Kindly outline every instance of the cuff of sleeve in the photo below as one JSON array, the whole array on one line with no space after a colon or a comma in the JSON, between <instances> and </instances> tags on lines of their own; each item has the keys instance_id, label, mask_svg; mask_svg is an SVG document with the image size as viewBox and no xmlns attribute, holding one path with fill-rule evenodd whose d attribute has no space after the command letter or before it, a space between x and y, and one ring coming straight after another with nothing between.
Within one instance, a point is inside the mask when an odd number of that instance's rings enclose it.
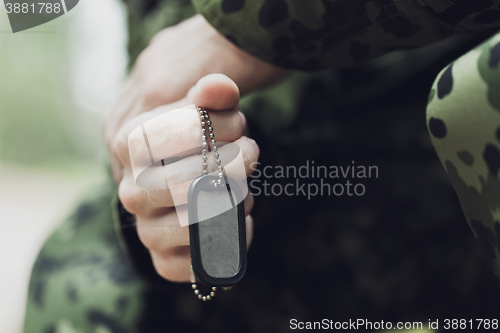
<instances>
[{"instance_id":1,"label":"cuff of sleeve","mask_svg":"<svg viewBox=\"0 0 500 333\"><path fill-rule=\"evenodd\" d=\"M125 210L118 197L118 193L116 193L112 201L113 221L116 233L122 248L131 260L133 266L137 273L147 282L157 288L165 289L171 287L171 283L160 276L155 269L148 249L143 245L138 236L136 228L136 217Z\"/></svg>"},{"instance_id":2,"label":"cuff of sleeve","mask_svg":"<svg viewBox=\"0 0 500 333\"><path fill-rule=\"evenodd\" d=\"M259 58L276 66L307 71L315 71L323 69L355 66L376 58L391 51L404 50L427 44L451 35L455 30L451 27L442 27L436 17L425 1L436 3L448 0L405 0L390 2L390 5L382 6L374 2L369 7L347 0L340 0L328 7L316 1L304 2L254 0L250 1L236 0L192 0L196 10L203 15L212 26L241 49Z\"/></svg>"},{"instance_id":3,"label":"cuff of sleeve","mask_svg":"<svg viewBox=\"0 0 500 333\"><path fill-rule=\"evenodd\" d=\"M292 61L293 46L289 38L280 36L286 36L288 31L287 8L283 8L283 19L278 16L271 18L267 17L260 13L265 2L264 0L254 0L250 1L236 0L192 0L195 10L199 13L220 33L236 46L246 52L264 61L279 67L301 69L297 62L298 55L294 53ZM321 69L321 66L316 66L310 70ZM274 12L280 12L280 8L274 8Z\"/></svg>"}]
</instances>

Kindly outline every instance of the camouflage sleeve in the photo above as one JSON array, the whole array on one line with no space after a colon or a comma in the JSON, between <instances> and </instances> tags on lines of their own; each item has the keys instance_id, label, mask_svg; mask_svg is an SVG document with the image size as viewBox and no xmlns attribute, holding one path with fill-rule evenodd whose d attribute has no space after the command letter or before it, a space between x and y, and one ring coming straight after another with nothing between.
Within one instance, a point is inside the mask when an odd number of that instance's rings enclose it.
<instances>
[{"instance_id":1,"label":"camouflage sleeve","mask_svg":"<svg viewBox=\"0 0 500 333\"><path fill-rule=\"evenodd\" d=\"M316 70L329 67L341 67L354 65L375 58L391 51L409 49L431 43L457 33L473 31L500 26L499 0L365 0L361 1L343 0L307 0L193 0L196 9L219 31L240 48L266 61L282 67L306 70Z\"/></svg>"},{"instance_id":2,"label":"camouflage sleeve","mask_svg":"<svg viewBox=\"0 0 500 333\"><path fill-rule=\"evenodd\" d=\"M444 69L438 76L432 87L427 110L427 122L432 141L440 159L459 197L465 216L492 268L500 287L500 117L500 97L498 93L500 86L500 32L490 39L464 55Z\"/></svg>"}]
</instances>

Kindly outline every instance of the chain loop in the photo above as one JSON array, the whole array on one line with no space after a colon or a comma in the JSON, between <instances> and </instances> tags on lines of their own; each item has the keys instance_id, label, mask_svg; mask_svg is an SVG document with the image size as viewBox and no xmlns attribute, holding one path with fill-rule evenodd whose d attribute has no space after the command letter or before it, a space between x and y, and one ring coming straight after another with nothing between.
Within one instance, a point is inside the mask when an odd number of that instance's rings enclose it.
<instances>
[{"instance_id":1,"label":"chain loop","mask_svg":"<svg viewBox=\"0 0 500 333\"><path fill-rule=\"evenodd\" d=\"M214 139L213 126L207 111L205 109L197 107L197 111L199 112L201 120L202 136L202 161L203 159L202 168L203 166L202 174L207 176L208 172L207 170L208 166L207 160L208 160L207 154L208 152L208 146L206 133L209 132L210 145L216 159L217 168L218 172L218 177L217 181L213 180L212 182L212 186L217 187L223 185L222 181L224 176L223 172L224 170L221 164L220 156L216 144L216 140Z\"/></svg>"},{"instance_id":2,"label":"chain loop","mask_svg":"<svg viewBox=\"0 0 500 333\"><path fill-rule=\"evenodd\" d=\"M211 185L215 187L222 186L223 184L222 180L224 175L223 172L224 170L222 166L216 143L213 126L207 111L205 109L197 107L201 121L202 143L202 175L208 175L208 157L209 147L207 141L209 139L211 151L213 151L217 166L218 173L218 177L217 181L213 180ZM212 291L206 295L201 294L196 283L196 278L191 265L191 281L194 294L197 295L198 299L205 301L210 300L214 297L217 287L211 287ZM208 138L206 136L208 130Z\"/></svg>"},{"instance_id":3,"label":"chain loop","mask_svg":"<svg viewBox=\"0 0 500 333\"><path fill-rule=\"evenodd\" d=\"M215 293L217 289L217 287L212 287L211 289L213 290L209 293L211 294L203 295L201 294L197 286L196 282L196 278L194 274L192 266L191 265L190 271L191 269L191 278L190 280L192 284L192 288L194 292L195 295L197 295L198 299L205 301L210 300L215 296Z\"/></svg>"}]
</instances>

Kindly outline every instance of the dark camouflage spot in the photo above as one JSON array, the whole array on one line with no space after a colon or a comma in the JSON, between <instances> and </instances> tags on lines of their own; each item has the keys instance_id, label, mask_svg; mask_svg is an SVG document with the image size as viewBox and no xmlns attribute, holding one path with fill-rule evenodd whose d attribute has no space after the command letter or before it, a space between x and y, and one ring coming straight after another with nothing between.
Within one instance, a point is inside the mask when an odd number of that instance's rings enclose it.
<instances>
[{"instance_id":1,"label":"dark camouflage spot","mask_svg":"<svg viewBox=\"0 0 500 333\"><path fill-rule=\"evenodd\" d=\"M484 223L478 220L471 220L470 223L471 226L474 231L478 236L479 237L483 238L489 242L496 243L496 239L494 234L492 230L484 225Z\"/></svg>"},{"instance_id":2,"label":"dark camouflage spot","mask_svg":"<svg viewBox=\"0 0 500 333\"><path fill-rule=\"evenodd\" d=\"M115 230L111 230L104 233L103 232L102 238L104 241L104 243L110 247L115 248L118 241Z\"/></svg>"},{"instance_id":3,"label":"dark camouflage spot","mask_svg":"<svg viewBox=\"0 0 500 333\"><path fill-rule=\"evenodd\" d=\"M79 301L78 292L77 288L72 284L70 283L68 283L66 287L66 296L68 300L72 303L76 303Z\"/></svg>"},{"instance_id":4,"label":"dark camouflage spot","mask_svg":"<svg viewBox=\"0 0 500 333\"><path fill-rule=\"evenodd\" d=\"M258 17L259 22L261 26L265 28L269 28L275 24L286 19L288 16L288 6L285 0L266 0L260 9Z\"/></svg>"},{"instance_id":5,"label":"dark camouflage spot","mask_svg":"<svg viewBox=\"0 0 500 333\"><path fill-rule=\"evenodd\" d=\"M87 315L88 320L96 326L100 325L104 326L109 329L111 333L126 333L127 331L122 327L119 324L115 319L105 314L98 310L90 310Z\"/></svg>"},{"instance_id":6,"label":"dark camouflage spot","mask_svg":"<svg viewBox=\"0 0 500 333\"><path fill-rule=\"evenodd\" d=\"M438 82L437 87L438 98L441 99L450 94L452 90L453 86L453 81L452 66L454 65L449 65L442 75Z\"/></svg>"},{"instance_id":7,"label":"dark camouflage spot","mask_svg":"<svg viewBox=\"0 0 500 333\"><path fill-rule=\"evenodd\" d=\"M245 0L223 0L221 4L221 8L223 13L228 14L233 13L242 10L245 4Z\"/></svg>"},{"instance_id":8,"label":"dark camouflage spot","mask_svg":"<svg viewBox=\"0 0 500 333\"><path fill-rule=\"evenodd\" d=\"M489 67L492 68L497 68L500 63L500 43L498 43L494 46L493 46L490 52Z\"/></svg>"},{"instance_id":9,"label":"dark camouflage spot","mask_svg":"<svg viewBox=\"0 0 500 333\"><path fill-rule=\"evenodd\" d=\"M33 300L35 304L41 307L44 303L44 297L46 282L44 281L37 281L34 287L33 292Z\"/></svg>"},{"instance_id":10,"label":"dark camouflage spot","mask_svg":"<svg viewBox=\"0 0 500 333\"><path fill-rule=\"evenodd\" d=\"M295 46L299 51L301 53L311 52L315 50L317 48L316 47L311 41L311 40L300 37L297 37L293 39L293 42ZM293 21L291 25L295 24L294 23Z\"/></svg>"},{"instance_id":11,"label":"dark camouflage spot","mask_svg":"<svg viewBox=\"0 0 500 333\"><path fill-rule=\"evenodd\" d=\"M143 14L144 15L146 15L158 8L159 0L143 0L139 1L135 1L136 4ZM71 3L72 2L76 5L77 1L79 0L72 0L70 3L66 2L67 11L69 11L72 6L71 7Z\"/></svg>"},{"instance_id":12,"label":"dark camouflage spot","mask_svg":"<svg viewBox=\"0 0 500 333\"><path fill-rule=\"evenodd\" d=\"M463 20L466 16L466 14L460 11L456 8L452 6L446 9L442 12L441 13L437 13L436 16L441 20L453 26L455 26Z\"/></svg>"},{"instance_id":13,"label":"dark camouflage spot","mask_svg":"<svg viewBox=\"0 0 500 333\"><path fill-rule=\"evenodd\" d=\"M500 168L500 153L498 149L495 145L491 144L487 144L484 151L483 156L484 160L485 160L489 170L491 174L495 175L493 176L498 176L498 172Z\"/></svg>"},{"instance_id":14,"label":"dark camouflage spot","mask_svg":"<svg viewBox=\"0 0 500 333\"><path fill-rule=\"evenodd\" d=\"M437 118L431 117L429 121L429 129L432 135L437 138L442 139L447 136L447 130L446 125L443 120Z\"/></svg>"},{"instance_id":15,"label":"dark camouflage spot","mask_svg":"<svg viewBox=\"0 0 500 333\"><path fill-rule=\"evenodd\" d=\"M272 45L274 50L278 53L285 56L293 53L293 49L292 44L289 38L287 37L280 37L274 41Z\"/></svg>"},{"instance_id":16,"label":"dark camouflage spot","mask_svg":"<svg viewBox=\"0 0 500 333\"><path fill-rule=\"evenodd\" d=\"M396 6L387 6L381 13L377 18L377 21L384 30L385 31L392 34L397 38L402 39L407 38L418 33L422 29L417 25L412 24L409 18L401 16L401 12L398 11Z\"/></svg>"},{"instance_id":17,"label":"dark camouflage spot","mask_svg":"<svg viewBox=\"0 0 500 333\"><path fill-rule=\"evenodd\" d=\"M34 272L36 272L36 274L41 274L50 273L50 272L59 270L64 267L64 262L60 260L48 257L40 257L37 261L34 266Z\"/></svg>"},{"instance_id":18,"label":"dark camouflage spot","mask_svg":"<svg viewBox=\"0 0 500 333\"><path fill-rule=\"evenodd\" d=\"M50 326L44 330L44 333L56 333L56 329L54 325L52 325Z\"/></svg>"},{"instance_id":19,"label":"dark camouflage spot","mask_svg":"<svg viewBox=\"0 0 500 333\"><path fill-rule=\"evenodd\" d=\"M240 47L240 44L239 43L234 36L230 35L226 35L225 37L233 44L238 47Z\"/></svg>"},{"instance_id":20,"label":"dark camouflage spot","mask_svg":"<svg viewBox=\"0 0 500 333\"><path fill-rule=\"evenodd\" d=\"M130 264L124 254L120 252L115 256L110 264L106 267L108 271L108 275L115 283L120 284L124 284L129 282L133 280L135 276Z\"/></svg>"},{"instance_id":21,"label":"dark camouflage spot","mask_svg":"<svg viewBox=\"0 0 500 333\"><path fill-rule=\"evenodd\" d=\"M483 12L478 15L474 18L474 21L481 24L490 24L494 23L500 19L500 11L496 10L489 10L484 12Z\"/></svg>"},{"instance_id":22,"label":"dark camouflage spot","mask_svg":"<svg viewBox=\"0 0 500 333\"><path fill-rule=\"evenodd\" d=\"M366 10L363 2L330 1L326 0L321 0L322 3L325 8L324 14L321 16L324 26L319 30L310 29L298 20L293 20L289 26L289 30L296 35L293 41L297 48L301 52L310 52L313 45L311 41L317 41L322 42L321 51L325 52L335 47L340 43L346 40L346 36L351 36L362 30L374 25L366 14Z\"/></svg>"},{"instance_id":23,"label":"dark camouflage spot","mask_svg":"<svg viewBox=\"0 0 500 333\"><path fill-rule=\"evenodd\" d=\"M360 61L367 58L369 54L369 51L371 46L369 44L365 44L354 41L353 41L349 50L349 52L353 55L353 59L356 61Z\"/></svg>"},{"instance_id":24,"label":"dark camouflage spot","mask_svg":"<svg viewBox=\"0 0 500 333\"><path fill-rule=\"evenodd\" d=\"M77 209L75 213L76 215L75 222L77 225L81 225L85 224L90 221L91 221L96 212L96 209L92 203L84 202Z\"/></svg>"},{"instance_id":25,"label":"dark camouflage spot","mask_svg":"<svg viewBox=\"0 0 500 333\"><path fill-rule=\"evenodd\" d=\"M457 153L458 156L462 162L468 166L472 166L474 163L474 158L472 154L468 151L464 150L462 151Z\"/></svg>"},{"instance_id":26,"label":"dark camouflage spot","mask_svg":"<svg viewBox=\"0 0 500 333\"><path fill-rule=\"evenodd\" d=\"M499 142L500 140L500 126L496 131L496 137Z\"/></svg>"},{"instance_id":27,"label":"dark camouflage spot","mask_svg":"<svg viewBox=\"0 0 500 333\"><path fill-rule=\"evenodd\" d=\"M452 1L458 9L462 12L466 14L470 14L478 12L487 10L489 8L493 5L493 1L489 0L476 0L472 1L468 0L454 0Z\"/></svg>"},{"instance_id":28,"label":"dark camouflage spot","mask_svg":"<svg viewBox=\"0 0 500 333\"><path fill-rule=\"evenodd\" d=\"M121 296L116 302L116 313L120 314L119 315L123 314L126 310L130 302L130 300L128 297L124 296Z\"/></svg>"}]
</instances>

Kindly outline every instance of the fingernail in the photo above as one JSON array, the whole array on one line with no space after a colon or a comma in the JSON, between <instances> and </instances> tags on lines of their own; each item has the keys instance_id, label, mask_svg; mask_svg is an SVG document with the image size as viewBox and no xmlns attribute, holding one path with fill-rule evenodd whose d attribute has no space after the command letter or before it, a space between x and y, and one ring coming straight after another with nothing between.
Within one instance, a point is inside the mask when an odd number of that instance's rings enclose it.
<instances>
[{"instance_id":1,"label":"fingernail","mask_svg":"<svg viewBox=\"0 0 500 333\"><path fill-rule=\"evenodd\" d=\"M251 139L249 139L249 140L253 147L257 155L261 154L260 153L260 149L255 140Z\"/></svg>"},{"instance_id":2,"label":"fingernail","mask_svg":"<svg viewBox=\"0 0 500 333\"><path fill-rule=\"evenodd\" d=\"M202 78L196 83L196 89L199 90L201 89L203 85L209 78L209 76L206 76Z\"/></svg>"},{"instance_id":3,"label":"fingernail","mask_svg":"<svg viewBox=\"0 0 500 333\"><path fill-rule=\"evenodd\" d=\"M205 83L212 78L218 76L222 74L215 73L213 74L209 74L205 76L199 80L198 81L196 85L197 90L200 90Z\"/></svg>"}]
</instances>

